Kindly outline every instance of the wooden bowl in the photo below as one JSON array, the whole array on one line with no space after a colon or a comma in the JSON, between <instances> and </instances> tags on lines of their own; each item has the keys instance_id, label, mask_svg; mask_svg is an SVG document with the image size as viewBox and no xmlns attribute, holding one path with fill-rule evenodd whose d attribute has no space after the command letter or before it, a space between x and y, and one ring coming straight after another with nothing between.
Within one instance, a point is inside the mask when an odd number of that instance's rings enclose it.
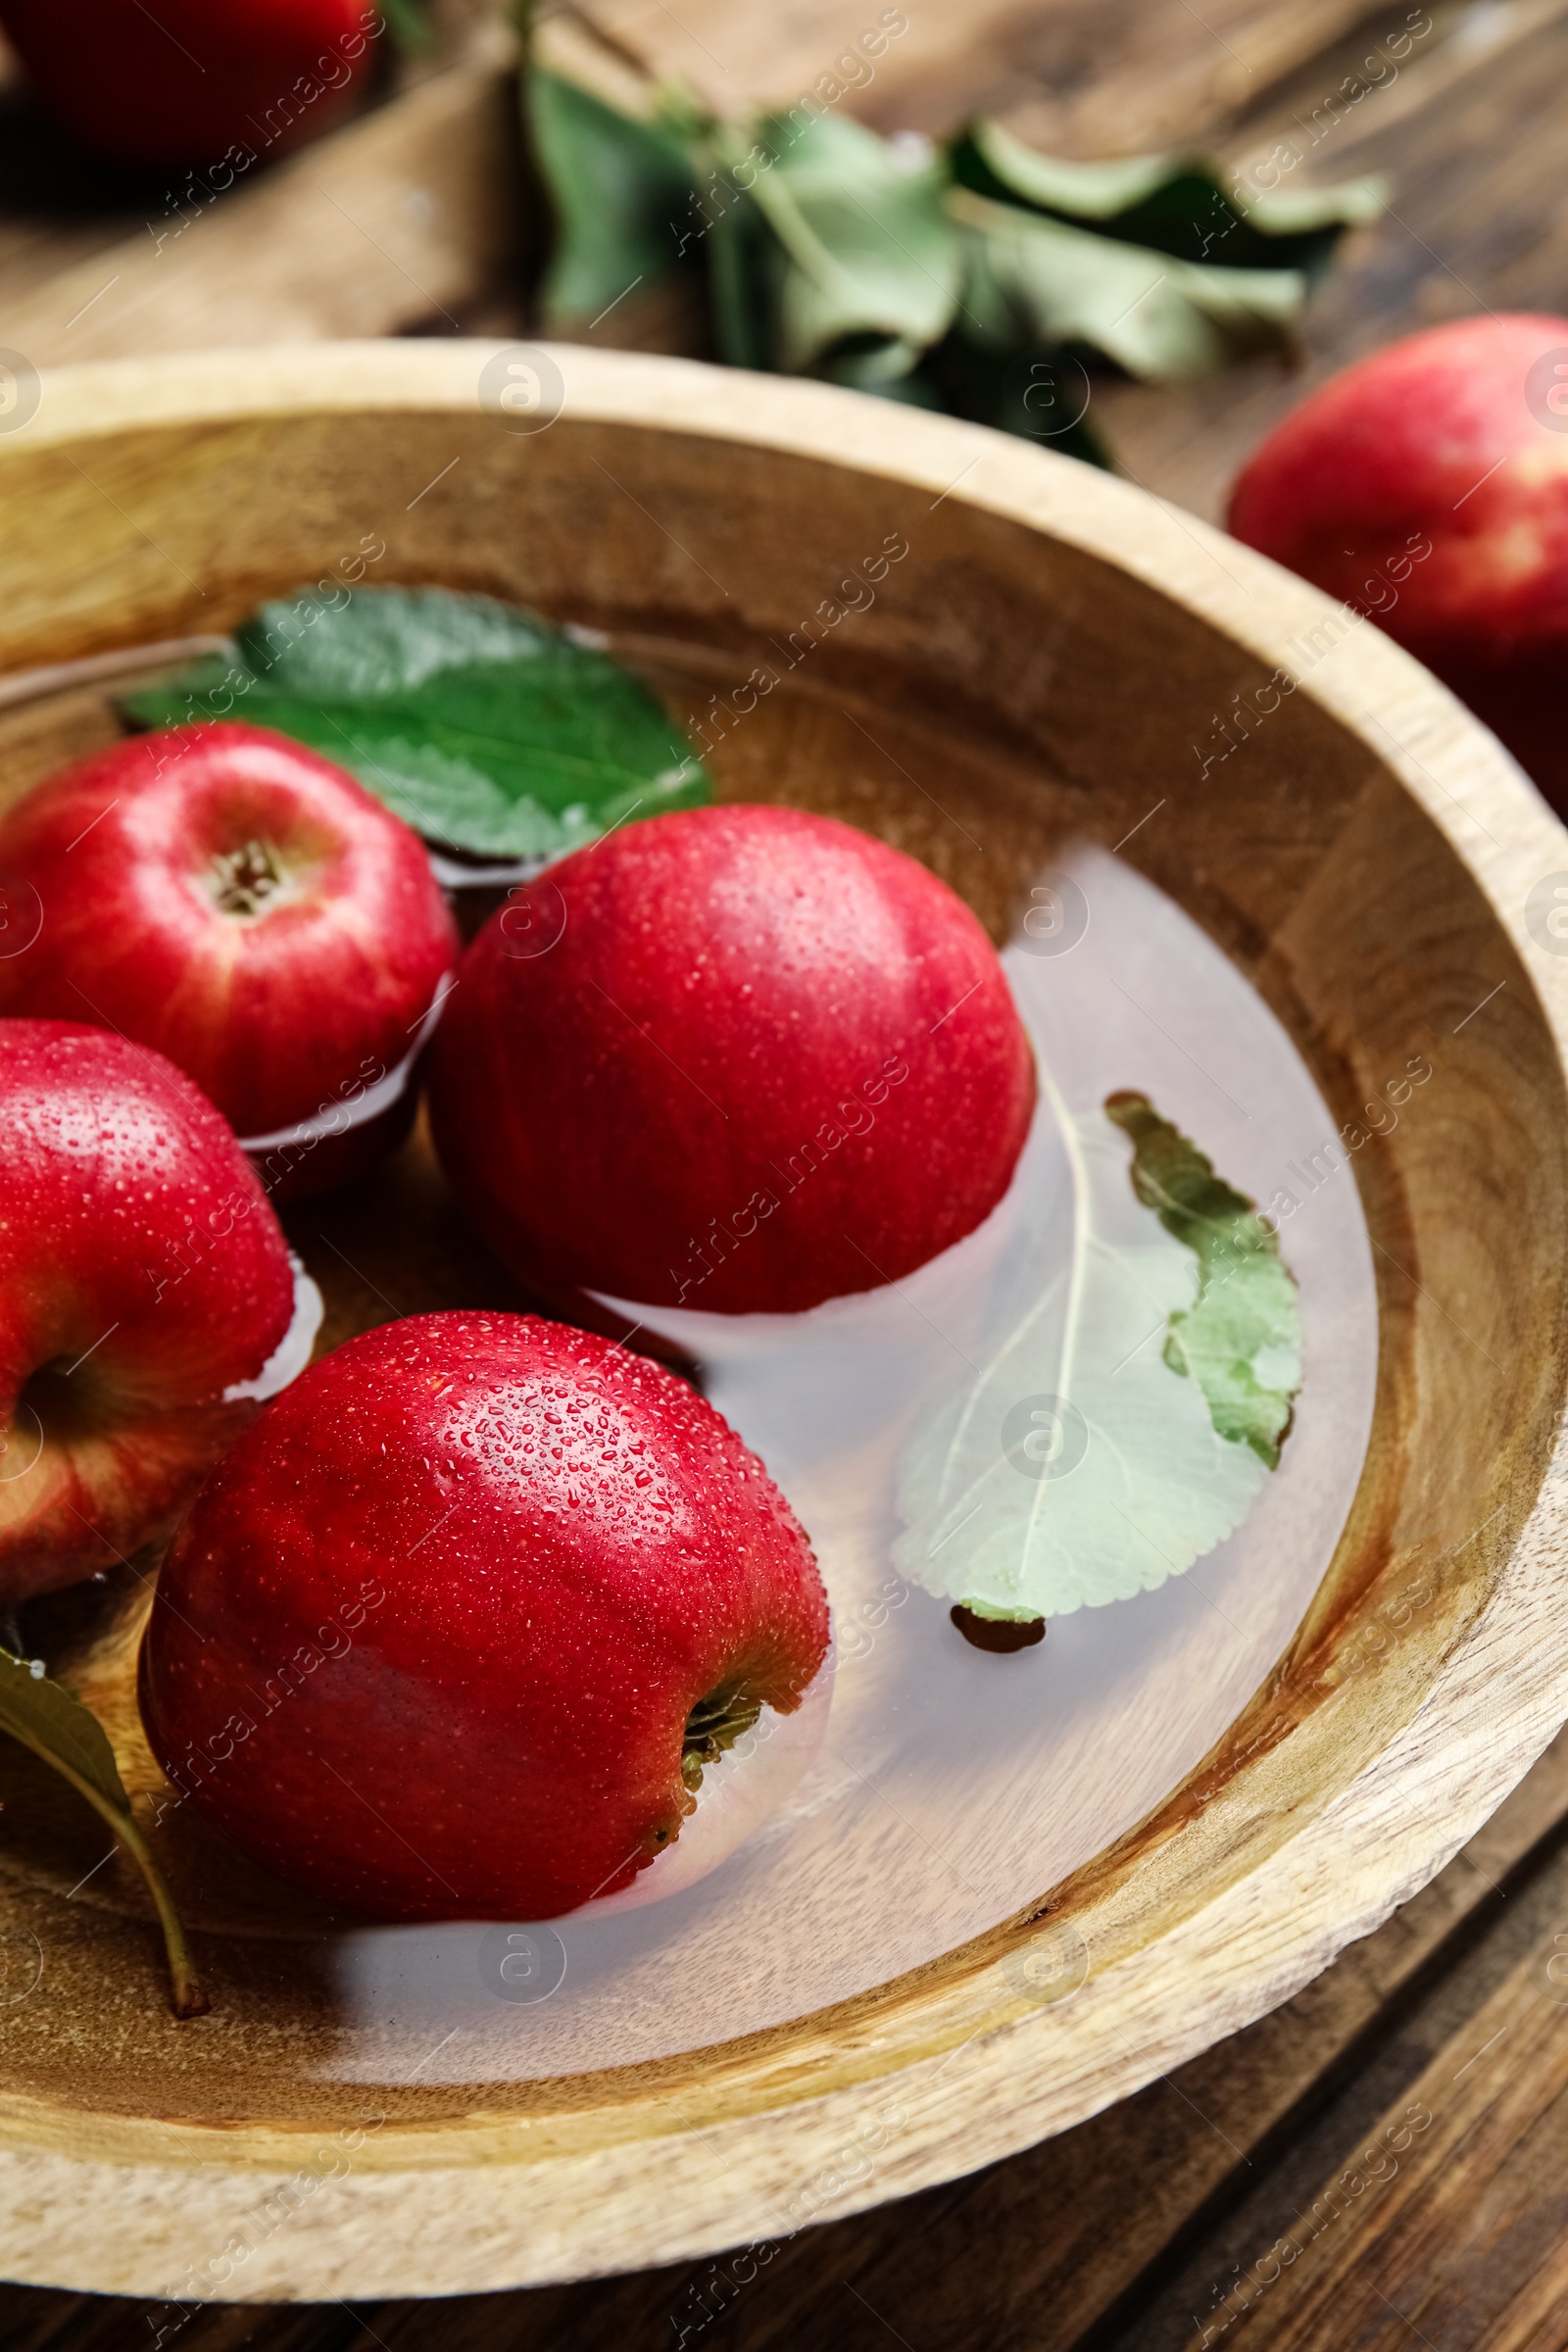
<instances>
[{"instance_id":1,"label":"wooden bowl","mask_svg":"<svg viewBox=\"0 0 1568 2352\"><path fill-rule=\"evenodd\" d=\"M1225 949L1273 1008L1346 1122L1418 1050L1436 1057L1443 1084L1354 1163L1377 1267L1381 1341L1374 1430L1350 1519L1305 1622L1237 1723L1165 1803L1063 1885L1021 1885L1008 1922L871 1993L750 2037L639 2066L530 2083L332 2082L330 2009L297 1958L310 1915L279 1894L276 1925L217 1848L183 1864L219 2003L207 2021L172 2023L137 1889L104 1865L97 1828L7 1747L0 1933L43 1957L38 1989L0 2004L0 2269L16 2278L124 2293L330 2298L481 2290L667 2261L789 2230L971 2169L1079 2121L1282 2001L1434 1875L1524 1772L1568 1711L1560 1465L1568 1315L1568 964L1529 895L1568 876L1568 838L1492 739L1388 639L1258 558L1119 479L986 432L825 388L564 348L521 377L487 347L411 342L122 363L48 377L37 416L0 439L0 673L228 627L250 607L385 542L374 577L489 590L608 630L682 710L735 684L885 540L908 544L875 598L712 755L723 791L832 808L926 857L1002 932L1054 839L1075 830L1121 849ZM333 1340L395 1309L511 1298L456 1218L417 1136L374 1194L345 1195L313 1224ZM114 729L101 687L22 700L0 685L0 785L8 796ZM113 1724L129 1780L153 1785L125 1681L138 1588L89 1588L74 1670ZM561 386L561 401L507 414L496 381ZM907 773L938 748L950 825ZM1087 1954L1087 1982L1050 1976L1063 1948ZM964 848L971 813L985 812L990 858Z\"/></svg>"}]
</instances>

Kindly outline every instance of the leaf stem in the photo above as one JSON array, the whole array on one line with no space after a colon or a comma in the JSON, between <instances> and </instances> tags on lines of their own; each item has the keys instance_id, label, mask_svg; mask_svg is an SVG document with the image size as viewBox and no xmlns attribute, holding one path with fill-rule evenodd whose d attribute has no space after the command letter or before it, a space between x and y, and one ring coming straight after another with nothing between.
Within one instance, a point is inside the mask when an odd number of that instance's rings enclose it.
<instances>
[{"instance_id":1,"label":"leaf stem","mask_svg":"<svg viewBox=\"0 0 1568 2352\"><path fill-rule=\"evenodd\" d=\"M15 1726L7 1726L10 1733L65 1778L95 1810L136 1860L153 1899L164 1937L171 1978L171 2005L175 2018L182 2020L208 2014L212 2004L202 1985L167 1884L142 1833L129 1813L113 1804L55 1751Z\"/></svg>"},{"instance_id":2,"label":"leaf stem","mask_svg":"<svg viewBox=\"0 0 1568 2352\"><path fill-rule=\"evenodd\" d=\"M208 2013L212 2003L201 1983L168 1886L139 1828L128 1813L120 1817L115 1826L141 1870L157 1909L169 1960L172 2013L181 2021Z\"/></svg>"},{"instance_id":3,"label":"leaf stem","mask_svg":"<svg viewBox=\"0 0 1568 2352\"><path fill-rule=\"evenodd\" d=\"M787 185L760 172L749 190L795 265L827 291L853 296L857 290L855 280L813 230ZM737 160L745 161L739 140L721 137L715 144L721 160L733 174Z\"/></svg>"}]
</instances>

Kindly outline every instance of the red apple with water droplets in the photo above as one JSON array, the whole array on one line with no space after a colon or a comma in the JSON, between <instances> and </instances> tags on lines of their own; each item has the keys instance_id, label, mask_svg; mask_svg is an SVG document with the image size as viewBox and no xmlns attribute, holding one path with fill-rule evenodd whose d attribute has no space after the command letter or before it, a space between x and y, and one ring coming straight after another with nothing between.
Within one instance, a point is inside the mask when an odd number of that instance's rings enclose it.
<instances>
[{"instance_id":1,"label":"red apple with water droplets","mask_svg":"<svg viewBox=\"0 0 1568 2352\"><path fill-rule=\"evenodd\" d=\"M727 805L637 822L563 860L493 918L469 949L431 1064L431 1112L437 1148L455 1190L497 1253L539 1296L592 1317L592 1295L728 1312L796 1310L903 1277L974 1230L1004 1195L1028 1129L1036 1093L1031 1052L996 953L980 924L951 890L915 860L843 823L787 808Z\"/></svg>"},{"instance_id":2,"label":"red apple with water droplets","mask_svg":"<svg viewBox=\"0 0 1568 2352\"><path fill-rule=\"evenodd\" d=\"M168 1055L209 1095L264 1167L268 1189L289 1198L361 1173L398 1140L413 1112L408 1078L459 952L455 929L423 848L414 833L341 769L271 731L223 721L130 738L39 783L0 821L0 888L31 915L32 938L0 956L0 1013L98 1021Z\"/></svg>"},{"instance_id":3,"label":"red apple with water droplets","mask_svg":"<svg viewBox=\"0 0 1568 2352\"><path fill-rule=\"evenodd\" d=\"M276 1220L231 1132L202 1094L164 1058L100 1029L46 1021L0 1020L0 1606L83 1579L163 1534L264 1397L306 1361L321 1306L314 1286L297 1276Z\"/></svg>"},{"instance_id":4,"label":"red apple with water droplets","mask_svg":"<svg viewBox=\"0 0 1568 2352\"><path fill-rule=\"evenodd\" d=\"M531 1317L449 1312L409 1317L353 1340L320 1361L260 1417L203 1490L168 1556L140 1662L143 1722L168 1776L250 1854L288 1880L384 1918L550 1918L624 1888L703 1823L702 1774L768 1709L793 1716L824 1663L828 1609L808 1541L760 1463L704 1399L670 1373L597 1337Z\"/></svg>"},{"instance_id":5,"label":"red apple with water droplets","mask_svg":"<svg viewBox=\"0 0 1568 2352\"><path fill-rule=\"evenodd\" d=\"M1560 811L1568 811L1568 738L1562 712L1562 680L1568 658L1568 318L1529 315L1487 316L1448 323L1396 342L1336 375L1299 405L1253 454L1233 489L1228 524L1234 534L1369 616L1436 672L1509 747Z\"/></svg>"}]
</instances>

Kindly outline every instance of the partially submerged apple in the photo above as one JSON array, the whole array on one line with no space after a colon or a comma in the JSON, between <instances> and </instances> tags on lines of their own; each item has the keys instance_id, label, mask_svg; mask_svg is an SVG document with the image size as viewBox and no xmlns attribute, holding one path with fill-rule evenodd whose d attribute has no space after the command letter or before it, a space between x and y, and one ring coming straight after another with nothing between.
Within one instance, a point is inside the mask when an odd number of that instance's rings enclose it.
<instances>
[{"instance_id":1,"label":"partially submerged apple","mask_svg":"<svg viewBox=\"0 0 1568 2352\"><path fill-rule=\"evenodd\" d=\"M0 1020L0 1606L83 1579L164 1533L221 1452L269 1396L307 1361L321 1308L315 1287L295 1269L274 1216L223 1119L165 1058L100 1029L55 1022Z\"/></svg>"},{"instance_id":2,"label":"partially submerged apple","mask_svg":"<svg viewBox=\"0 0 1568 2352\"><path fill-rule=\"evenodd\" d=\"M785 808L728 805L637 822L564 859L495 916L471 947L432 1059L431 1109L437 1147L453 1186L498 1255L540 1296L590 1317L583 1294L729 1312L796 1310L903 1277L978 1227L1004 1194L1029 1127L1036 1089L1031 1052L997 956L981 925L950 889L916 861L842 823Z\"/></svg>"},{"instance_id":3,"label":"partially submerged apple","mask_svg":"<svg viewBox=\"0 0 1568 2352\"><path fill-rule=\"evenodd\" d=\"M751 1736L763 1710L794 1716L823 1666L828 1607L808 1541L760 1462L696 1392L662 1369L597 1337L525 1316L449 1312L405 1318L345 1344L304 1375L242 1438L198 1497L167 1559L141 1657L142 1720L168 1776L246 1850L285 1878L383 1918L548 1918L626 1887L703 1817L703 1773ZM704 1846L709 1866L753 1819L729 1797L725 1835Z\"/></svg>"},{"instance_id":4,"label":"partially submerged apple","mask_svg":"<svg viewBox=\"0 0 1568 2352\"><path fill-rule=\"evenodd\" d=\"M1499 735L1560 811L1568 811L1568 726L1564 726L1562 681L1568 658L1568 318L1527 315L1489 316L1447 323L1393 344L1339 373L1300 404L1255 451L1235 483L1228 519L1232 533L1377 621L1432 669Z\"/></svg>"},{"instance_id":5,"label":"partially submerged apple","mask_svg":"<svg viewBox=\"0 0 1568 2352\"><path fill-rule=\"evenodd\" d=\"M223 721L131 738L38 784L0 822L0 873L38 917L29 943L0 959L0 1013L97 1021L167 1054L211 1097L263 1168L268 1189L288 1198L360 1173L399 1138L413 1112L412 1074L457 958L456 932L418 838L344 772L302 747L263 729Z\"/></svg>"}]
</instances>

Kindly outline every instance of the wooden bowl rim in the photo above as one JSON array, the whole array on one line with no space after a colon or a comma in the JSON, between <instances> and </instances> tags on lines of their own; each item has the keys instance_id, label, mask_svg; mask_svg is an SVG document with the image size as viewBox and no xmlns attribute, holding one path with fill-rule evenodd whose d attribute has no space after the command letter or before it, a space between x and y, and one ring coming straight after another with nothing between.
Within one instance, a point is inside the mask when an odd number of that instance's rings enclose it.
<instances>
[{"instance_id":1,"label":"wooden bowl rim","mask_svg":"<svg viewBox=\"0 0 1568 2352\"><path fill-rule=\"evenodd\" d=\"M102 2118L95 2147L83 2149L80 2116L0 2093L0 2256L11 2276L99 2291L163 2295L197 2252L218 2254L271 2193L310 2178L288 2223L203 2291L236 2299L447 2294L567 2278L702 2254L745 2239L777 2241L798 2227L801 2183L825 2184L809 2218L845 2214L992 2162L1125 2097L1289 1996L1435 1875L1519 1780L1568 1714L1568 1615L1555 1602L1568 1498L1561 1417L1549 1468L1483 1611L1375 1759L1255 1867L1053 2007L1021 2000L997 1964L943 1974L962 1953L932 1964L890 2020L799 2020L789 2063L738 2061L721 2114L656 2087L605 2114L597 2142L514 2115L386 2135L328 2181L316 2179L298 2130L215 2131ZM1291 645L1332 620L1343 634L1298 682L1391 772L1466 867L1534 984L1560 1074L1568 1075L1568 964L1533 953L1522 910L1532 882L1568 863L1568 836L1498 744L1433 678L1375 628L1220 532L1122 479L977 427L799 380L754 376L681 361L539 345L563 375L571 419L700 435L868 474L1010 520L1108 563L1204 620L1266 664L1292 666ZM0 468L11 455L132 430L380 412L478 414L478 369L512 345L412 341L219 352L49 370L34 423L0 446ZM1235 1775L1268 1803L1274 1760L1264 1754ZM1500 1722L1487 1703L1506 1671L1510 1708Z\"/></svg>"}]
</instances>

